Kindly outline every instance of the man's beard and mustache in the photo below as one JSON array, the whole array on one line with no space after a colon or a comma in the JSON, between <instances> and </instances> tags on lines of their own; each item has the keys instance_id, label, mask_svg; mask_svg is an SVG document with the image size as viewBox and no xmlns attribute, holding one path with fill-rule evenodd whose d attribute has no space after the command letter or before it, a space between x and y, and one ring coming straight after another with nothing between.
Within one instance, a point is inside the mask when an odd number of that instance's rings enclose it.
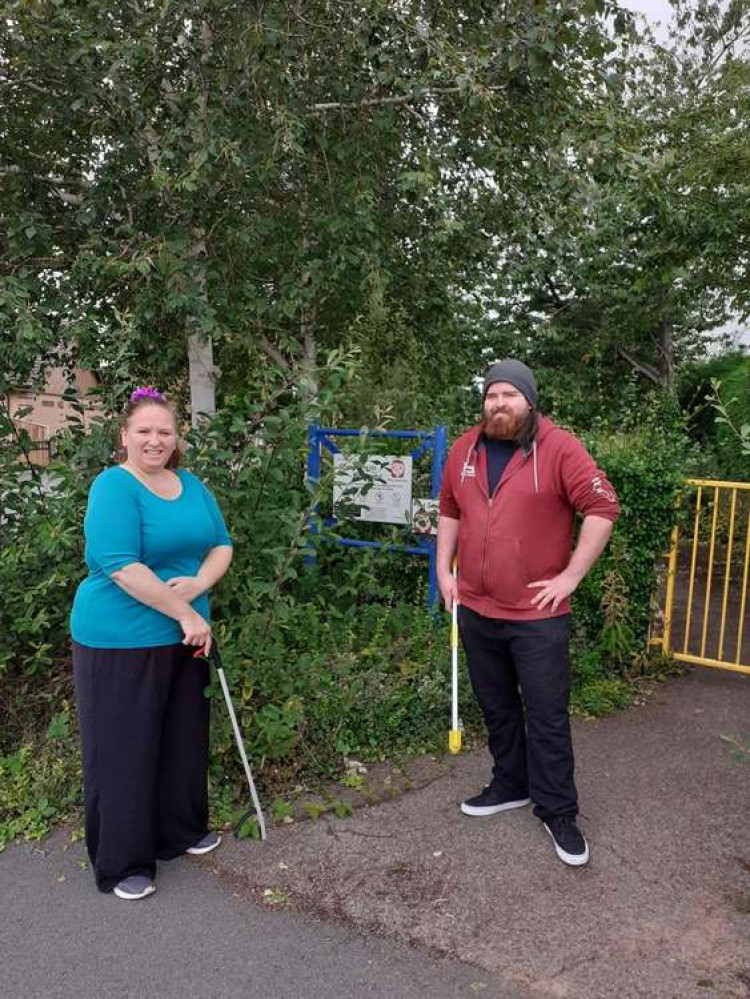
<instances>
[{"instance_id":1,"label":"man's beard and mustache","mask_svg":"<svg viewBox=\"0 0 750 999\"><path fill-rule=\"evenodd\" d=\"M493 440L500 440L513 441L517 443L533 440L536 423L535 411L531 410L519 417L508 410L500 410L489 416L485 414L482 424L483 431L486 437Z\"/></svg>"}]
</instances>

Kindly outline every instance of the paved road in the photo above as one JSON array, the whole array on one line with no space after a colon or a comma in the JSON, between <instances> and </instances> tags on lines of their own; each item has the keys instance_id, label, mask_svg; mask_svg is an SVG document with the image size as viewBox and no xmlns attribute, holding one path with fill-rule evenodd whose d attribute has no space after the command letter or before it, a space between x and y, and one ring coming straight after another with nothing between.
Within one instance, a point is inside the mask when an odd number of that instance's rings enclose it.
<instances>
[{"instance_id":1,"label":"paved road","mask_svg":"<svg viewBox=\"0 0 750 999\"><path fill-rule=\"evenodd\" d=\"M750 999L750 763L734 762L722 735L750 736L750 677L704 669L652 686L649 703L594 721L573 724L582 825L591 843L592 862L583 869L568 869L556 859L549 836L528 808L476 820L461 815L457 803L479 788L489 775L489 757L484 749L447 758L432 783L342 820L328 818L274 830L267 843L230 843L214 854L211 864L258 894L273 888L286 891L299 909L425 948L483 969L488 981L512 982L540 997L579 999Z\"/></svg>"},{"instance_id":2,"label":"paved road","mask_svg":"<svg viewBox=\"0 0 750 999\"><path fill-rule=\"evenodd\" d=\"M155 897L132 904L95 892L80 842L65 851L66 833L60 830L40 850L18 845L0 855L0 979L3 999L65 999L325 997L556 999L750 999L750 764L734 762L722 735L750 736L750 678L698 669L656 687L648 705L574 727L583 826L592 842L592 864L574 871L557 862L547 835L527 808L488 819L468 820L456 804L485 780L490 763L484 749L435 762L438 772L418 789L339 821L331 818L273 829L267 843L229 841L205 859L183 858L160 868ZM258 903L269 890L290 901L290 909L276 913Z\"/></svg>"},{"instance_id":3,"label":"paved road","mask_svg":"<svg viewBox=\"0 0 750 999\"><path fill-rule=\"evenodd\" d=\"M313 997L387 999L454 999L477 996L501 999L526 999L527 992L496 987L487 974L461 962L434 958L426 951L359 935L358 931L283 912L266 911L212 873L205 860L183 859L160 866L157 895L133 904L96 892L89 870L81 869L85 854L80 843L66 849L68 833L58 832L40 848L12 847L0 856L0 895L2 910L0 929L0 979L4 999L228 999L293 999Z\"/></svg>"}]
</instances>

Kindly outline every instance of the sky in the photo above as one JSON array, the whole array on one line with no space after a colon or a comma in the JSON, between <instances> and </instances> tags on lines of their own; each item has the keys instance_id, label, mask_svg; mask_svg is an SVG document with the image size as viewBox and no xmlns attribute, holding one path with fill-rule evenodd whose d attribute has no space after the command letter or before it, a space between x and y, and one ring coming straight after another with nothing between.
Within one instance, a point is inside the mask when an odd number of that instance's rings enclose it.
<instances>
[{"instance_id":1,"label":"sky","mask_svg":"<svg viewBox=\"0 0 750 999\"><path fill-rule=\"evenodd\" d=\"M668 34L668 25L671 18L671 7L668 0L619 0L619 5L624 8L645 15L651 23L658 41L665 41ZM661 27L657 27L657 22L661 22Z\"/></svg>"},{"instance_id":2,"label":"sky","mask_svg":"<svg viewBox=\"0 0 750 999\"><path fill-rule=\"evenodd\" d=\"M658 20L668 18L670 10L670 5L668 0L619 0L620 6L646 14L649 18Z\"/></svg>"}]
</instances>

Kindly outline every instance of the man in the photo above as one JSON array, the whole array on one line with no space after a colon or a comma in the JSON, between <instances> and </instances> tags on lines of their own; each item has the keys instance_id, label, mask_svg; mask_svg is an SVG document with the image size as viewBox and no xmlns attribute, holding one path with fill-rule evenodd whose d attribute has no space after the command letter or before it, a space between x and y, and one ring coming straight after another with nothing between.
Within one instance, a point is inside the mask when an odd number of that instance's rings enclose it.
<instances>
[{"instance_id":1,"label":"man","mask_svg":"<svg viewBox=\"0 0 750 999\"><path fill-rule=\"evenodd\" d=\"M447 610L458 599L459 629L467 656L470 679L488 729L489 749L494 761L492 782L479 794L461 803L462 812L471 816L488 816L534 802L534 811L552 837L558 858L574 867L589 860L589 848L575 821L578 810L569 716L569 598L605 548L619 511L615 491L580 442L537 412L537 390L532 370L515 359L492 364L484 380L483 421L459 438L449 452L440 495L438 535L438 584ZM571 554L575 511L584 517L575 549ZM457 552L459 568L457 592L450 565Z\"/></svg>"}]
</instances>

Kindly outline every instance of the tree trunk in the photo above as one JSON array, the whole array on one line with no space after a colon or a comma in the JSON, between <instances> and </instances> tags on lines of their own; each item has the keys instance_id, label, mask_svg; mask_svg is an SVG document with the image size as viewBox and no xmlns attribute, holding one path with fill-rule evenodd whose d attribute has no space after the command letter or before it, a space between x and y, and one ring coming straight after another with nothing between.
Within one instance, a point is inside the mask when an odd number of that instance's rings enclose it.
<instances>
[{"instance_id":1,"label":"tree trunk","mask_svg":"<svg viewBox=\"0 0 750 999\"><path fill-rule=\"evenodd\" d=\"M213 415L216 411L215 392L215 381L216 373L213 361L213 348L211 338L188 328L188 357L191 404L191 423L194 428L204 419ZM195 280L201 305L206 305L206 277L205 258L208 252L203 228L196 228L195 237L189 253L195 261ZM207 144L206 123L208 96L202 76L198 73L199 88L197 102L199 127L198 132L202 145ZM202 66L208 63L213 43L213 35L208 22L201 22L199 32Z\"/></svg>"},{"instance_id":2,"label":"tree trunk","mask_svg":"<svg viewBox=\"0 0 750 999\"><path fill-rule=\"evenodd\" d=\"M306 408L313 410L318 406L318 389L317 352L316 333L315 329L317 316L317 306L312 305L308 308L304 308L301 323L301 331L303 346L303 368L305 379L304 389Z\"/></svg>"},{"instance_id":3,"label":"tree trunk","mask_svg":"<svg viewBox=\"0 0 750 999\"><path fill-rule=\"evenodd\" d=\"M303 295L302 300L300 324L300 334L303 352L302 363L304 382L302 389L305 407L310 413L310 417L314 418L314 411L317 407L319 398L319 387L317 365L316 321L317 323L318 306L315 300L310 301ZM304 265L307 255L316 242L314 237L311 233L308 206L308 197L307 190L303 188L300 199L301 259ZM312 280L311 274L303 271L301 278L302 288L309 288Z\"/></svg>"},{"instance_id":4,"label":"tree trunk","mask_svg":"<svg viewBox=\"0 0 750 999\"><path fill-rule=\"evenodd\" d=\"M191 334L188 339L189 378L190 388L191 422L193 427L197 426L202 419L215 413L214 369L212 344L210 339L206 339L198 334Z\"/></svg>"},{"instance_id":5,"label":"tree trunk","mask_svg":"<svg viewBox=\"0 0 750 999\"><path fill-rule=\"evenodd\" d=\"M674 353L674 342L672 325L666 318L662 318L659 326L658 337L660 382L667 391L672 392L674 388L674 368L675 364Z\"/></svg>"}]
</instances>

